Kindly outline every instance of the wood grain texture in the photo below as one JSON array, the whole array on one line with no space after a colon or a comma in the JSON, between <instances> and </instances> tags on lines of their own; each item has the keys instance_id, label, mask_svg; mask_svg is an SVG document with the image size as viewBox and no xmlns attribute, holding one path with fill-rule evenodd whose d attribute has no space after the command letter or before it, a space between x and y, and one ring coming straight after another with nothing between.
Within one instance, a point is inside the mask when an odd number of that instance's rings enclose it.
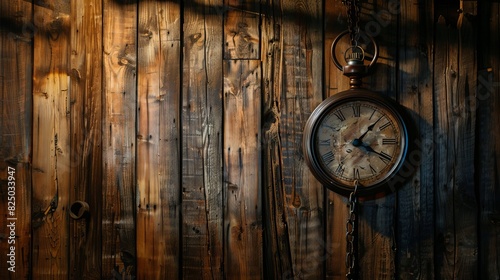
<instances>
[{"instance_id":1,"label":"wood grain texture","mask_svg":"<svg viewBox=\"0 0 500 280\"><path fill-rule=\"evenodd\" d=\"M383 195L378 195L359 200L358 231L359 229L358 242L359 279L392 279L395 272L396 262L395 258L396 240L396 196L393 192ZM364 33L373 37L379 47L379 58L370 75L364 79L364 87L397 101L397 58L396 45L392 42L397 42L397 19L400 11L394 8L394 2L382 1L373 1L362 4L361 17L359 27ZM363 45L367 54L369 60L373 54L373 44L368 37L362 33L358 42ZM345 83L348 83L348 79L343 77ZM346 227L342 226L344 233ZM343 221L347 221L346 215Z\"/></svg>"},{"instance_id":2,"label":"wood grain texture","mask_svg":"<svg viewBox=\"0 0 500 280\"><path fill-rule=\"evenodd\" d=\"M102 0L93 0L91 1L71 1L71 59L70 63L71 71L70 77L71 141L71 170L70 213L79 214L76 209L78 201L83 201L89 203L89 212L79 220L70 219L70 250L70 279L101 279L101 252L102 244L101 239L102 191L102 145L101 141L102 115L102 68L95 65L102 65Z\"/></svg>"},{"instance_id":3,"label":"wood grain texture","mask_svg":"<svg viewBox=\"0 0 500 280\"><path fill-rule=\"evenodd\" d=\"M0 254L0 279L345 279L345 225L348 207L346 198L325 190L313 178L303 163L301 147L303 125L312 110L322 99L348 89L348 80L331 62L330 45L336 35L347 28L346 10L341 1L271 0L162 1L150 0L28 1L1 1L0 7L0 228L6 228L8 167L16 167L16 274L7 274L6 253ZM499 150L500 120L498 32L500 7L497 1L450 1L443 0L397 1L362 1L360 28L374 37L380 48L380 57L374 72L364 80L366 86L403 104L415 126L417 154L410 154L408 170L410 178L396 193L359 200L359 241L360 279L498 279L500 268ZM91 212L81 220L69 219L70 204L77 200L88 201ZM7 252L6 231L0 230L0 252ZM349 40L340 43L336 55L341 59Z\"/></svg>"},{"instance_id":4,"label":"wood grain texture","mask_svg":"<svg viewBox=\"0 0 500 280\"><path fill-rule=\"evenodd\" d=\"M224 242L225 250L225 276L231 279L259 279L263 278L262 245L262 221L260 155L259 151L261 119L261 69L259 60L226 60L224 64L224 164L225 199L226 211L224 226L226 233Z\"/></svg>"},{"instance_id":5,"label":"wood grain texture","mask_svg":"<svg viewBox=\"0 0 500 280\"><path fill-rule=\"evenodd\" d=\"M32 27L32 5L23 1L1 1L0 6L0 16L3 21L0 30L0 123L0 180L1 184L0 195L0 214L2 218L0 223L1 233L0 251L5 253L0 254L0 273L3 279L28 279L31 265L31 212L31 168L30 155L32 147L32 62L32 44L33 33L28 31L27 27ZM7 269L12 266L6 262L10 260L11 246L15 247L15 273ZM11 222L15 222L16 233L11 239L11 233L8 226ZM9 180L9 168L14 168L14 180ZM15 187L15 195L9 192L9 187ZM15 206L15 212L11 215L9 207Z\"/></svg>"},{"instance_id":6,"label":"wood grain texture","mask_svg":"<svg viewBox=\"0 0 500 280\"><path fill-rule=\"evenodd\" d=\"M444 18L440 17L437 27L436 56L435 73L442 73L435 78L435 108L437 115L435 122L435 132L437 136L436 159L440 164L440 169L436 171L437 204L436 213L436 242L444 247L438 247L436 260L440 265L436 267L439 277L450 278L477 279L477 243L476 217L477 209L474 187L474 163L475 109L471 110L475 92L475 48L471 43L475 41L473 27L465 16L460 14L457 24L457 29L445 26Z\"/></svg>"},{"instance_id":7,"label":"wood grain texture","mask_svg":"<svg viewBox=\"0 0 500 280\"><path fill-rule=\"evenodd\" d=\"M263 103L262 135L263 139L262 154L263 197L264 243L264 270L267 277L278 280L293 271L291 254L289 245L286 216L285 212L286 206L282 172L281 145L279 131L281 112L280 113L281 94L283 86L282 79L283 56L282 41L282 12L281 1L269 1L265 10L262 27L262 55Z\"/></svg>"},{"instance_id":8,"label":"wood grain texture","mask_svg":"<svg viewBox=\"0 0 500 280\"><path fill-rule=\"evenodd\" d=\"M180 57L179 38L170 36L169 32L179 34L180 24L180 10L177 3L164 3L152 1L141 1L139 5L138 48L138 119L137 150L137 210L137 279L179 279L180 212L179 155L179 124L180 71L174 62Z\"/></svg>"},{"instance_id":9,"label":"wood grain texture","mask_svg":"<svg viewBox=\"0 0 500 280\"><path fill-rule=\"evenodd\" d=\"M243 0L233 1L226 1L230 3L226 3L227 10L224 14L224 59L260 59L260 48L261 44L260 39L260 0L248 1Z\"/></svg>"},{"instance_id":10,"label":"wood grain texture","mask_svg":"<svg viewBox=\"0 0 500 280\"><path fill-rule=\"evenodd\" d=\"M346 251L345 225L348 214L347 200L342 196L325 189L325 226L326 252L328 252L325 268L325 279L344 279L347 272L345 263ZM334 64L332 60L331 46L335 38L343 31L347 28L347 23L345 6L341 2L333 0L325 0L324 59L325 82L324 99L339 92L349 89L349 85L348 80ZM342 52L348 45L348 40L342 40L335 51L338 58L342 57Z\"/></svg>"},{"instance_id":11,"label":"wood grain texture","mask_svg":"<svg viewBox=\"0 0 500 280\"><path fill-rule=\"evenodd\" d=\"M500 133L500 99L498 95L500 83L500 58L497 50L500 46L499 36L477 36L482 50L478 52L478 70L476 118L476 154L475 159L476 167L476 179L478 190L480 215L478 223L479 229L479 249L478 253L479 263L479 279L494 279L500 275L500 244L499 240L500 234L499 226L500 216L500 194L499 190L500 184L499 178L500 170L500 149L499 145ZM494 3L478 2L478 14L482 15L478 28L486 34L500 34L500 3Z\"/></svg>"},{"instance_id":12,"label":"wood grain texture","mask_svg":"<svg viewBox=\"0 0 500 280\"><path fill-rule=\"evenodd\" d=\"M323 198L323 188L310 172L305 163L302 152L302 132L308 117L312 111L322 100L322 76L323 54L320 50L322 46L322 25L317 19L323 18L322 1L282 1L282 9L291 12L283 14L282 45L283 58L281 71L283 86L280 97L280 115L279 135L281 142L281 169L285 202L285 211L292 264L292 271L285 271L283 277L296 277L304 279L317 279L323 277L324 249Z\"/></svg>"},{"instance_id":13,"label":"wood grain texture","mask_svg":"<svg viewBox=\"0 0 500 280\"><path fill-rule=\"evenodd\" d=\"M434 279L434 156L433 123L434 119L432 71L434 59L433 45L426 42L432 42L434 34L433 7L432 1L423 1L416 3L402 1L400 8L401 13L398 19L399 32L398 47L398 60L397 95L409 116L409 128L411 149L408 154L408 158L404 166L401 178L394 179L404 183L397 192L397 200L396 249L396 278L405 279L413 279L417 278Z\"/></svg>"},{"instance_id":14,"label":"wood grain texture","mask_svg":"<svg viewBox=\"0 0 500 280\"><path fill-rule=\"evenodd\" d=\"M71 157L70 134L69 55L70 23L69 19L70 7L66 1L49 1L40 3L34 7L36 32L34 33L33 90L33 164L32 221L33 251L32 277L39 279L64 279L68 277L69 258L68 254L69 238L68 212L70 177L70 161Z\"/></svg>"},{"instance_id":15,"label":"wood grain texture","mask_svg":"<svg viewBox=\"0 0 500 280\"><path fill-rule=\"evenodd\" d=\"M135 187L136 183L136 101L137 97L136 78L137 52L136 44L137 28L137 7L135 1L122 1L104 0L103 5L103 89L104 97L102 153L104 168L103 172L102 207L102 277L106 279L114 278L133 279L136 274L136 223L135 219L136 195Z\"/></svg>"},{"instance_id":16,"label":"wood grain texture","mask_svg":"<svg viewBox=\"0 0 500 280\"><path fill-rule=\"evenodd\" d=\"M184 3L184 47L182 67L182 108L181 112L182 134L182 253L182 276L186 279L223 279L223 216L222 135L222 117L223 111L222 98L223 88L222 79L223 75L222 64L222 28L223 20L221 11L222 1L204 1L200 3Z\"/></svg>"}]
</instances>

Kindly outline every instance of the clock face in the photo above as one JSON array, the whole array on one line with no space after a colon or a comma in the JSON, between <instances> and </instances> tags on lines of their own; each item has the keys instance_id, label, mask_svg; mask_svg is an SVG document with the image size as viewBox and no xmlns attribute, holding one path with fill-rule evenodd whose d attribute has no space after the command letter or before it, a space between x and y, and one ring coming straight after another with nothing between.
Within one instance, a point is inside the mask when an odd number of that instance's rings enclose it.
<instances>
[{"instance_id":1,"label":"clock face","mask_svg":"<svg viewBox=\"0 0 500 280\"><path fill-rule=\"evenodd\" d=\"M407 134L405 124L398 113L387 100L369 95L355 95L352 94L325 100L327 104L320 105L312 115L305 132L306 159L313 172L328 187L334 188L339 187L344 190L353 189L356 181L361 188L368 188L384 184L388 180L398 171L406 154L407 146Z\"/></svg>"}]
</instances>

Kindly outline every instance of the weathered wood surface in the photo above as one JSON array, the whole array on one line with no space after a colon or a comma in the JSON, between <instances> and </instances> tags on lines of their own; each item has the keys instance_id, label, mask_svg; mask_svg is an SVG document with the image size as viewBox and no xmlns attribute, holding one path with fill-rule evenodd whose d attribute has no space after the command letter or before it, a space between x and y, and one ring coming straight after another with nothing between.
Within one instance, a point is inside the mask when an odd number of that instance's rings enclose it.
<instances>
[{"instance_id":1,"label":"weathered wood surface","mask_svg":"<svg viewBox=\"0 0 500 280\"><path fill-rule=\"evenodd\" d=\"M475 30L463 12L459 17L456 26L446 25L443 17L439 18L436 31L435 82L434 86L436 119L435 123L436 147L436 159L441 168L435 170L436 174L435 186L436 190L436 242L441 245L436 251L436 261L441 264L436 270L436 277L445 278L478 279L477 238L477 216L476 194L474 188L474 151L475 123L475 101L476 88L475 49L473 45L475 41Z\"/></svg>"},{"instance_id":2,"label":"weathered wood surface","mask_svg":"<svg viewBox=\"0 0 500 280\"><path fill-rule=\"evenodd\" d=\"M360 200L358 221L359 237L358 245L359 271L360 279L392 279L396 271L396 196L393 192L383 196L376 196L365 201ZM365 79L365 86L385 96L398 101L397 94L397 73L398 75L396 52L396 44L390 42L397 42L398 33L390 30L397 30L399 11L392 6L390 1L374 1L364 6L366 10L365 15L361 20L360 28L367 34L373 37L379 46L379 57L371 75ZM360 42L366 44L368 54L373 54L373 48L368 38L361 36Z\"/></svg>"},{"instance_id":3,"label":"weathered wood surface","mask_svg":"<svg viewBox=\"0 0 500 280\"><path fill-rule=\"evenodd\" d=\"M226 233L224 242L225 250L225 274L228 278L241 279L259 279L263 278L262 237L262 207L259 145L260 141L261 95L261 69L259 60L227 60L224 65L224 162L224 183L226 212L224 226Z\"/></svg>"},{"instance_id":4,"label":"weathered wood surface","mask_svg":"<svg viewBox=\"0 0 500 280\"><path fill-rule=\"evenodd\" d=\"M281 140L281 161L280 172L282 173L285 209L285 215L292 265L292 271L284 271L282 277L287 278L293 277L301 279L316 279L323 278L324 250L323 193L323 188L312 175L306 165L302 153L302 131L306 121L312 111L322 100L322 72L323 56L321 39L323 28L321 22L314 20L323 18L322 1L282 1L281 8L285 11L291 12L282 14L282 66L281 70L282 88L279 99L280 123L278 132Z\"/></svg>"},{"instance_id":5,"label":"weathered wood surface","mask_svg":"<svg viewBox=\"0 0 500 280\"><path fill-rule=\"evenodd\" d=\"M222 36L223 16L221 11L222 1L205 1L200 4L196 3L184 3L184 35L183 39L184 43L182 67L182 107L181 111L182 135L181 163L182 169L182 276L187 279L193 278L202 279L223 279L223 206L222 141L223 87L222 80L223 74L222 63Z\"/></svg>"},{"instance_id":6,"label":"weathered wood surface","mask_svg":"<svg viewBox=\"0 0 500 280\"><path fill-rule=\"evenodd\" d=\"M478 14L482 15L478 28L483 31L477 36L482 50L478 52L478 66L476 110L477 125L476 132L476 141L477 152L475 156L477 163L476 174L480 214L478 223L479 231L478 257L479 261L479 279L491 278L500 275L500 203L500 179L499 175L500 149L499 143L500 135L500 98L499 94L500 80L500 62L498 52L500 45L500 38L496 36L486 36L482 34L500 34L500 3L484 3L478 6Z\"/></svg>"},{"instance_id":7,"label":"weathered wood surface","mask_svg":"<svg viewBox=\"0 0 500 280\"><path fill-rule=\"evenodd\" d=\"M261 137L261 90L260 33L259 1L230 1L226 4L228 8L224 13L224 61L223 65L224 77L224 134L223 145L224 161L224 224L225 233L224 240L224 270L226 278L243 279L261 279L263 275L262 196L261 187L260 154L259 149Z\"/></svg>"},{"instance_id":8,"label":"weathered wood surface","mask_svg":"<svg viewBox=\"0 0 500 280\"><path fill-rule=\"evenodd\" d=\"M177 4L152 1L144 1L139 4L138 49L138 101L137 164L137 241L137 279L161 279L168 275L173 279L179 279L179 237L180 207L179 196L180 192L179 177L179 124L180 70L177 66L180 61L179 36L180 30L180 10Z\"/></svg>"},{"instance_id":9,"label":"weathered wood surface","mask_svg":"<svg viewBox=\"0 0 500 280\"><path fill-rule=\"evenodd\" d=\"M0 83L1 87L0 154L0 226L6 227L8 166L16 166L17 274L6 274L6 254L0 255L0 277L8 279L155 279L345 279L345 224L347 216L347 198L326 191L310 174L302 160L301 135L306 118L322 99L348 88L348 79L331 63L330 46L333 38L347 27L346 10L340 1L284 1L222 0L214 1L52 0L46 1L3 1L0 5ZM364 80L366 86L404 105L414 125L416 154L410 154L410 178L396 193L360 200L359 225L360 279L498 279L498 189L499 85L498 25L499 4L486 1L460 1L454 6L441 0L411 1L373 1L362 1L360 28L374 36L380 47L380 59L373 74ZM70 205L77 200L89 202L89 214L78 221L69 217ZM7 251L6 234L0 231L0 250ZM337 56L341 58L348 42L341 42Z\"/></svg>"},{"instance_id":10,"label":"weathered wood surface","mask_svg":"<svg viewBox=\"0 0 500 280\"><path fill-rule=\"evenodd\" d=\"M20 1L0 1L0 14L3 20L0 29L0 134L0 180L1 184L0 193L0 226L2 230L0 234L0 274L3 279L28 279L30 274L31 256L31 211L31 165L30 156L32 145L32 62L32 45L33 33L29 27L33 27L32 23L32 4ZM14 272L8 270L12 265L7 262L12 254L11 248L14 244L15 263ZM11 235L11 230L6 227L15 221L15 234ZM13 207L14 212L10 213L9 207ZM14 190L15 194L8 192Z\"/></svg>"},{"instance_id":11,"label":"weathered wood surface","mask_svg":"<svg viewBox=\"0 0 500 280\"><path fill-rule=\"evenodd\" d=\"M269 6L265 8L265 15L262 26L262 40L266 39L267 43L262 44L262 78L263 82L262 113L262 169L263 204L264 246L264 274L273 279L278 279L293 270L285 214L285 196L283 185L281 150L279 131L279 127L281 114L280 109L280 95L282 91L282 80L281 71L283 63L283 55L281 43L282 25L281 1L266 2Z\"/></svg>"},{"instance_id":12,"label":"weathered wood surface","mask_svg":"<svg viewBox=\"0 0 500 280\"><path fill-rule=\"evenodd\" d=\"M411 149L408 155L408 159L402 171L410 177L398 191L397 196L395 229L396 239L395 245L396 253L396 277L403 279L434 279L434 193L434 137L433 128L434 118L432 73L434 57L434 46L425 42L432 42L434 37L433 5L432 1L421 1L417 3L402 1L400 7L398 44L397 95L401 104L407 108L409 117L412 124L409 128L411 135Z\"/></svg>"},{"instance_id":13,"label":"weathered wood surface","mask_svg":"<svg viewBox=\"0 0 500 280\"><path fill-rule=\"evenodd\" d=\"M71 157L70 134L70 86L69 82L70 22L70 9L69 2L56 0L38 3L34 8L34 21L36 30L33 40L33 121L32 188L32 277L43 279L64 279L68 277L69 258L68 253L69 228L68 215Z\"/></svg>"},{"instance_id":14,"label":"weathered wood surface","mask_svg":"<svg viewBox=\"0 0 500 280\"><path fill-rule=\"evenodd\" d=\"M345 263L346 253L346 239L345 235L346 231L345 226L346 220L348 213L347 201L341 196L325 189L325 206L326 248L327 256L325 268L325 279L344 279L347 272ZM324 60L325 82L324 98L328 97L334 94L348 89L349 85L348 80L343 76L341 71L333 64L331 53L331 47L334 40L339 34L347 28L346 14L345 7L341 2L333 0L325 0ZM339 50L345 49L348 45L348 41L342 40L338 46ZM342 53L335 53L340 57Z\"/></svg>"},{"instance_id":15,"label":"weathered wood surface","mask_svg":"<svg viewBox=\"0 0 500 280\"><path fill-rule=\"evenodd\" d=\"M137 3L133 1L125 1L103 0L103 100L102 149L103 165L102 204L102 277L106 279L114 278L133 279L136 274L136 221L135 216L136 208L136 153L137 87L136 79L137 57Z\"/></svg>"},{"instance_id":16,"label":"weathered wood surface","mask_svg":"<svg viewBox=\"0 0 500 280\"><path fill-rule=\"evenodd\" d=\"M102 0L92 0L90 1L71 1L71 35L70 80L70 104L71 126L70 130L71 146L70 170L71 174L70 188L70 206L69 210L76 218L83 214L80 219L70 219L69 262L69 279L81 279L83 275L87 279L101 279L101 252L102 244L101 239L102 191L102 135L101 131L102 113L102 89L103 85L102 68L94 66L102 64ZM79 213L80 201L89 204L88 213Z\"/></svg>"}]
</instances>

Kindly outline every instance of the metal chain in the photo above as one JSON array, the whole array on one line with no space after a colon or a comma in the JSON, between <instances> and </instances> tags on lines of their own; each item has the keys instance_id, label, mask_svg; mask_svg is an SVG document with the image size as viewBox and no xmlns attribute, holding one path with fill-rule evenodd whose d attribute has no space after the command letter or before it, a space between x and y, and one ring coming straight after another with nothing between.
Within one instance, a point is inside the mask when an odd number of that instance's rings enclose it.
<instances>
[{"instance_id":1,"label":"metal chain","mask_svg":"<svg viewBox=\"0 0 500 280\"><path fill-rule=\"evenodd\" d=\"M347 271L346 276L348 280L356 279L356 241L357 243L356 234L356 216L357 196L358 182L356 179L354 182L354 190L350 193L349 200L349 214L346 225L346 265Z\"/></svg>"},{"instance_id":2,"label":"metal chain","mask_svg":"<svg viewBox=\"0 0 500 280\"><path fill-rule=\"evenodd\" d=\"M350 34L351 42L351 46L356 47L358 46L358 41L360 36L359 19L360 19L361 7L360 0L342 0L342 2L347 8L348 29Z\"/></svg>"}]
</instances>

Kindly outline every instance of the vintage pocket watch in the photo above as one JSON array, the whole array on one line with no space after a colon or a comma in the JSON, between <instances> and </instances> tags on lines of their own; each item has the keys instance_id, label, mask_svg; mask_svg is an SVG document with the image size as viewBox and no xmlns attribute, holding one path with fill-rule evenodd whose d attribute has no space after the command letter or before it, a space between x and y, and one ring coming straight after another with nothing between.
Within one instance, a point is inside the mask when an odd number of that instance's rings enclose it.
<instances>
[{"instance_id":1,"label":"vintage pocket watch","mask_svg":"<svg viewBox=\"0 0 500 280\"><path fill-rule=\"evenodd\" d=\"M401 106L391 99L373 91L361 87L361 78L368 74L370 69L378 58L378 47L373 38L374 54L369 66L364 64L364 50L359 46L352 46L344 53L347 65L341 66L335 55L335 49L340 38L349 32L345 31L336 38L332 45L332 58L335 64L344 74L350 78L350 89L331 96L320 103L310 116L305 126L303 140L303 148L306 162L315 177L330 190L343 195L348 195L356 189L356 196L365 196L387 191L392 187L391 180L398 176L407 154L409 141L407 124Z\"/></svg>"}]
</instances>

